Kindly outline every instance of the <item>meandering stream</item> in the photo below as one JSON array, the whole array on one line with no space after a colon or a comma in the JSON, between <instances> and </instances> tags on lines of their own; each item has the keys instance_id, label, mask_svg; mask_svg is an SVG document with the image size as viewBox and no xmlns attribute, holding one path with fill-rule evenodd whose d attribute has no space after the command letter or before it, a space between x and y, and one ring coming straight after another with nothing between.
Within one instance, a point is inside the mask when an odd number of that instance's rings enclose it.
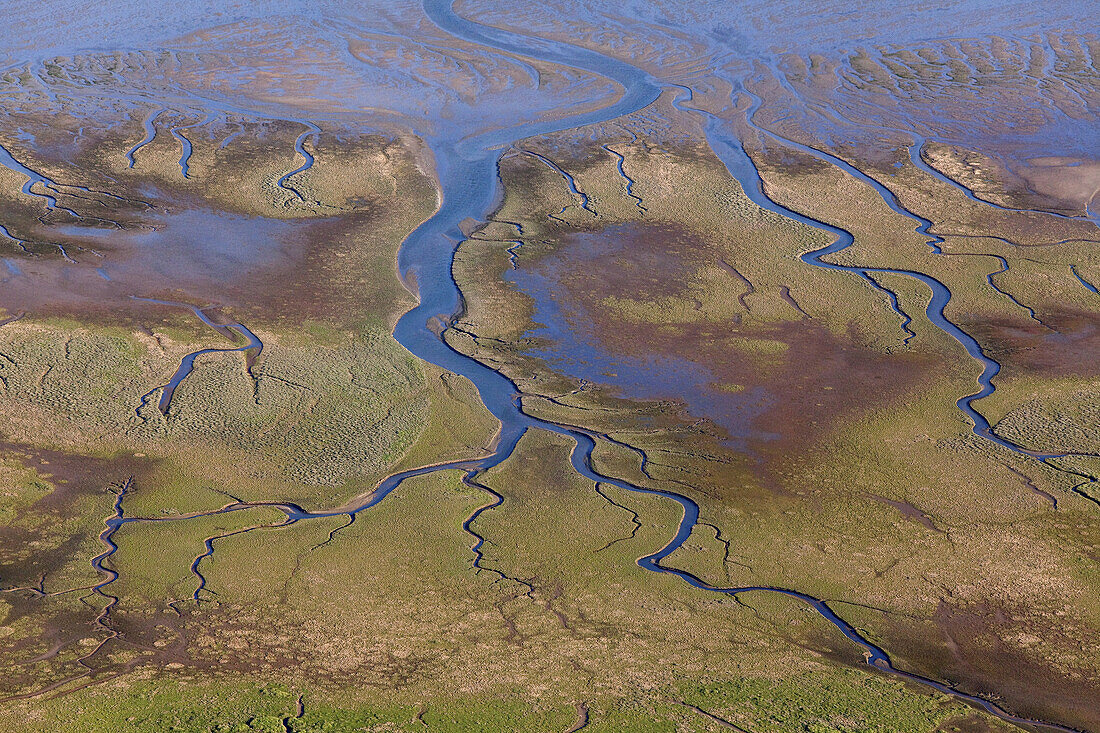
<instances>
[{"instance_id":1,"label":"meandering stream","mask_svg":"<svg viewBox=\"0 0 1100 733\"><path fill-rule=\"evenodd\" d=\"M542 124L534 123L465 140L456 146L434 146L444 198L442 208L404 242L399 261L401 275L419 284L421 304L401 318L394 333L399 342L420 358L472 379L487 408L501 421L502 428L494 453L469 467L473 476L506 460L526 429L544 429L567 436L576 442L570 462L578 473L593 482L613 485L627 491L663 497L679 504L684 513L676 533L662 549L638 559L639 566L652 572L672 574L703 591L732 594L754 591L779 593L805 602L863 651L868 663L884 671L919 682L975 705L1011 723L1041 725L1062 731L1072 729L1017 717L988 701L894 667L887 652L868 640L820 599L793 589L757 586L724 588L714 586L689 573L661 564L687 540L699 519L699 506L685 495L641 487L595 472L591 458L599 435L531 418L518 407L516 386L500 374L450 349L427 325L433 316L454 317L462 300L451 274L454 243L463 239L457 224L468 217L486 221L499 194L492 147L521 138L619 117L654 101L661 85L645 72L591 51L543 39L533 39L471 22L454 13L448 0L426 0L425 7L430 18L444 30L470 41L595 72L620 83L626 91L617 103L600 111L601 120L592 120L593 112ZM708 116L707 135L712 147L758 206L835 235L835 243L802 256L807 263L828 269L899 274L913 278L928 286L933 295L925 313L933 324L957 340L982 367L978 391L958 399L958 407L973 421L975 433L1004 447L1043 459L1055 456L1030 451L998 436L971 403L994 392L992 380L1001 368L970 335L943 316L951 295L947 287L931 276L915 271L840 266L821 259L853 244L851 233L778 205L764 194L759 173L739 142L712 116ZM932 223L921 219L918 230L925 230Z\"/></svg>"},{"instance_id":2,"label":"meandering stream","mask_svg":"<svg viewBox=\"0 0 1100 733\"><path fill-rule=\"evenodd\" d=\"M504 375L448 346L434 323L449 325L463 311L463 299L451 272L456 244L466 238L458 225L469 220L486 221L500 203L499 157L525 138L618 119L651 105L664 90L680 85L663 83L635 66L588 49L477 24L455 13L449 0L424 0L425 13L436 26L460 39L499 51L586 71L612 81L623 90L617 100L605 107L543 121L529 122L457 139L440 135L429 140L443 197L439 210L406 238L397 257L400 278L418 291L419 304L400 318L392 333L399 343L420 359L471 380L486 407L500 422L500 430L489 455L405 471L386 478L373 492L348 506L313 512L287 503L235 501L215 511L170 517L123 516L123 489L100 538L109 549L92 561L94 568L108 577L94 588L100 596L119 574L102 563L117 549L112 535L131 522L179 521L260 506L274 506L286 514L286 524L317 517L349 516L349 526L356 514L376 505L408 478L444 470L462 469L467 483L487 492L493 497L467 518L462 527L474 537L475 566L480 567L482 538L470 526L477 517L501 504L505 498L479 483L478 476L508 459L527 430L544 430L572 439L571 466L589 481L675 502L683 512L675 533L663 547L638 559L638 565L649 572L673 575L700 592L732 595L751 592L780 594L805 603L863 652L868 664L883 672L921 684L978 707L1006 721L1068 732L1071 728L1017 717L994 703L895 667L887 651L866 638L823 600L793 588L766 586L719 587L664 563L688 539L699 520L700 508L688 495L638 486L597 472L592 465L592 454L599 440L614 442L607 436L534 418L521 410L518 387ZM875 273L902 276L921 282L932 294L925 313L931 323L959 343L980 367L977 391L959 398L957 406L973 424L975 434L1004 448L1045 461L1065 455L1033 451L999 436L972 403L993 393L1000 365L985 353L976 340L943 315L952 293L939 280L919 271L834 264L826 258L853 244L851 232L778 204L765 193L759 171L736 136L719 117L688 106L690 91L675 102L685 112L703 115L709 144L755 205L834 236L834 243L801 256L808 265L862 277L890 295L893 308L908 322L893 293L872 278ZM151 301L162 305L186 307L213 329L228 329L247 343L236 348L206 349L188 355L161 394L159 409L166 414L176 385L187 376L196 357L207 352L260 350L263 344L243 324L215 324L199 309L179 303ZM893 210L918 222L915 230L926 235L931 222L901 207L888 189L838 158L756 128L760 133L829 162L872 186ZM314 162L304 143L320 130L306 121L307 130L296 139L295 150L306 162L277 180L279 187L302 197L287 181ZM205 584L200 565L215 552L216 537L208 540L190 568L200 582L192 598L198 602ZM135 153L154 139L157 110L144 120L145 137L126 154L131 168ZM198 123L169 129L183 147L181 174L187 177L191 143L178 131L202 125ZM31 179L23 192L46 199L48 208L56 207L56 198L33 191L33 185L53 183L27 169L21 171ZM623 168L623 156L605 145L603 149L615 157L628 194L642 207ZM588 210L588 200L567 174L546 158L538 157L565 177L572 193ZM19 165L0 147L0 164ZM756 98L746 115L749 125L760 100ZM648 458L637 448L643 474ZM933 251L938 251L938 238L928 234ZM109 615L116 598L103 610L101 621ZM920 142L913 157L920 158Z\"/></svg>"}]
</instances>

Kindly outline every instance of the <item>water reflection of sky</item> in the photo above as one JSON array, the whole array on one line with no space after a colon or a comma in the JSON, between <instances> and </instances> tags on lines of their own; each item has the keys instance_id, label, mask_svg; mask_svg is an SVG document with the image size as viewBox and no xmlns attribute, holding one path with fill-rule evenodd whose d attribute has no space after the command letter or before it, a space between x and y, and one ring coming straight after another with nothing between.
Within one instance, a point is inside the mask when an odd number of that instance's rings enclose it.
<instances>
[{"instance_id":1,"label":"water reflection of sky","mask_svg":"<svg viewBox=\"0 0 1100 733\"><path fill-rule=\"evenodd\" d=\"M753 428L753 420L769 408L772 401L765 388L758 386L735 392L719 389L719 381L709 369L687 358L665 354L657 342L639 344L636 354L615 353L599 338L592 324L591 315L583 305L568 300L561 282L574 267L613 267L609 262L623 245L625 238L598 232L577 234L567 253L544 258L536 267L509 271L505 277L534 301L533 328L525 335L547 340L548 346L530 352L535 356L546 360L556 371L571 377L614 387L622 398L644 400L671 400L683 403L691 417L709 419L727 432L731 446L747 452L746 441L778 437ZM609 259L600 261L601 254Z\"/></svg>"},{"instance_id":2,"label":"water reflection of sky","mask_svg":"<svg viewBox=\"0 0 1100 733\"><path fill-rule=\"evenodd\" d=\"M0 69L31 69L35 79L12 76L0 83L0 93L12 88L30 95L27 109L34 112L60 104L81 116L117 119L120 111L137 108L143 116L163 105L187 115L208 111L220 115L335 122L359 130L411 129L422 136L452 138L517 120L534 119L561 106L612 98L617 88L595 74L541 63L536 69L528 59L457 41L427 20L418 2L201 2L171 3L150 14L146 0L121 0L117 3L63 2L70 11L17 0L0 10L9 30L0 41ZM58 32L58 19L73 18L65 31ZM64 81L63 98L53 87Z\"/></svg>"},{"instance_id":3,"label":"water reflection of sky","mask_svg":"<svg viewBox=\"0 0 1100 733\"><path fill-rule=\"evenodd\" d=\"M147 111L159 104L286 117L364 123L372 117L396 121L426 135L458 136L546 113L563 104L594 103L614 92L614 86L589 74L457 42L429 21L415 0L353 2L342 0L246 2L242 0L196 0L165 4L150 14L146 0L112 2L12 0L0 10L7 31L0 41L0 69L53 63L70 83L63 99L47 90L37 102L97 105L117 111L131 104ZM501 3L496 0L458 0L456 10L467 17L531 33L585 38L584 32L599 28L601 42L659 75L689 84L715 72L741 82L763 69L783 74L792 58L838 62L856 54L884 56L906 48L938 48L957 56L962 38L1006 48L1066 47L1057 34L1093 34L1095 1L1073 0L1053 4L1003 0L909 2L824 0L810 4L788 0L707 1L618 0L596 3L566 0ZM1098 137L1094 108L1083 115L1048 114L1047 131L999 129L983 122L986 115L1019 114L1023 107L1051 106L1042 92L1014 100L999 94L994 84L938 83L930 96L886 100L888 123L904 126L939 124L942 134L955 138L1001 136L995 144L1040 146L1033 154L1092 154ZM1001 81L1025 72L1031 56L990 72ZM1047 63L1041 74L1067 73L1059 64ZM877 114L866 104L857 110L864 121ZM847 101L841 84L833 101L841 108ZM962 105L959 91L965 88L976 97ZM823 130L842 141L844 130ZM1085 89L1096 80L1079 79Z\"/></svg>"},{"instance_id":4,"label":"water reflection of sky","mask_svg":"<svg viewBox=\"0 0 1100 733\"><path fill-rule=\"evenodd\" d=\"M291 253L300 250L301 245L295 243L311 223L256 217L247 217L209 209L198 208L174 210L148 219L155 228L145 227L124 231L73 226L55 226L54 231L92 247L107 245L117 252L117 256L108 256L108 272L113 279L125 279L128 275L141 276L162 287L193 280L234 281L251 272L283 260Z\"/></svg>"}]
</instances>

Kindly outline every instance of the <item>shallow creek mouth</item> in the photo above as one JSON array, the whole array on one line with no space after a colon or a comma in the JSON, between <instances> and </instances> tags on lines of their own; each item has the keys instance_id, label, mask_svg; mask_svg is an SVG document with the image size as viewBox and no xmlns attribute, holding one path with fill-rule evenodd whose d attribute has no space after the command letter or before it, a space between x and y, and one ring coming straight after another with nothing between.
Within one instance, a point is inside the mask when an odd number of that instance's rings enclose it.
<instances>
[{"instance_id":1,"label":"shallow creek mouth","mask_svg":"<svg viewBox=\"0 0 1100 733\"><path fill-rule=\"evenodd\" d=\"M683 512L676 532L663 547L636 560L645 571L673 575L698 591L727 595L752 592L780 594L804 602L863 652L867 664L884 673L929 687L1014 724L1072 732L1073 728L1017 717L991 701L958 691L947 684L897 668L888 653L839 616L826 601L792 588L765 586L719 587L690 573L662 563L688 540L700 516L699 505L685 494L642 487L595 471L591 459L598 440L623 445L606 435L537 419L520 410L518 387L504 375L446 345L437 323L449 325L463 310L462 296L451 272L456 243L466 239L458 225L466 220L486 221L500 202L499 158L516 142L525 138L619 118L650 105L665 88L679 86L660 82L634 66L591 50L482 25L455 14L449 0L424 0L425 13L441 29L465 41L598 74L624 88L621 97L610 106L546 122L530 122L461 139L430 139L442 194L441 208L406 238L398 254L398 271L404 282L418 284L420 303L401 318L393 331L398 342L419 358L471 380L486 408L501 422L500 431L489 455L404 471L387 477L370 493L344 506L324 511L310 511L289 503L236 501L212 511L168 517L126 516L123 505L124 490L119 492L101 538L108 549L93 560L93 567L106 578L90 590L109 601L97 623L114 636L109 614L117 600L109 591L119 572L104 564L118 548L111 537L124 525L136 522L172 522L266 506L276 507L286 515L279 527L314 518L344 516L349 520L329 536L354 522L357 514L376 505L408 478L445 470L464 470L464 482L493 496L465 520L463 527L473 538L474 567L481 569L481 537L470 527L480 514L500 505L504 498L478 481L480 475L508 459L527 430L546 430L569 438L575 443L570 459L573 470L590 481L675 502ZM973 424L975 434L1000 446L1045 462L1063 456L1032 451L1000 437L971 403L992 393L999 364L982 351L976 340L943 315L952 293L935 278L916 271L838 265L823 259L852 245L852 233L779 205L764 193L759 171L734 134L714 116L689 106L691 90L683 86L676 106L705 118L708 142L754 203L776 213L834 235L834 243L801 256L810 265L868 278L871 273L888 273L916 279L933 292L925 313L932 324L956 340L981 367L977 391L958 400L957 405ZM748 123L762 134L839 166L850 175L861 176L859 171L828 154L773 135L755 125L751 116L760 102L756 97L747 113ZM210 592L201 573L202 560L213 555L219 536L205 540L204 550L190 566L199 583L191 599L201 603ZM890 193L880 186L875 189L891 207L916 221L918 231L925 233L930 222L902 209ZM228 324L247 344L223 351L257 350L263 346L242 324ZM318 128L310 126L296 141L296 150L306 158L305 165L280 179L279 185L314 162L302 145ZM642 450L625 445L639 456L643 474L649 460ZM159 408L165 412L172 391L165 388ZM209 321L200 309L191 311L213 328L227 328ZM174 388L190 369L188 362L169 386ZM737 83L733 94L748 93ZM184 304L160 302L164 307Z\"/></svg>"}]
</instances>

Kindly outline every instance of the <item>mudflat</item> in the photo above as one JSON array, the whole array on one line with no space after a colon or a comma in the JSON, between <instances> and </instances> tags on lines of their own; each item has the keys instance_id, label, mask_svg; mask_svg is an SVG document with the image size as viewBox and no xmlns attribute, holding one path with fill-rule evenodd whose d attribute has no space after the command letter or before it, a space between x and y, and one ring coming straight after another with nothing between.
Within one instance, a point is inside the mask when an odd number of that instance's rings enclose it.
<instances>
[{"instance_id":1,"label":"mudflat","mask_svg":"<svg viewBox=\"0 0 1100 733\"><path fill-rule=\"evenodd\" d=\"M6 7L0 56L0 731L795 731L1100 731L1100 387L1099 50L1085 5L931 8L878 1L859 10L780 3L481 2L214 4L208 13L135 1L104 7Z\"/></svg>"}]
</instances>

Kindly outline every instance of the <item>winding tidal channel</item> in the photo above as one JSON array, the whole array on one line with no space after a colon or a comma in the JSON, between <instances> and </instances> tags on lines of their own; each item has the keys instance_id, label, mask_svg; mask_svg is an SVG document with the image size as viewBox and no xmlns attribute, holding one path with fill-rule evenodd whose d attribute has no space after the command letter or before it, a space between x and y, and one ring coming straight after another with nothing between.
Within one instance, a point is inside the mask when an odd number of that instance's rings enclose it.
<instances>
[{"instance_id":1,"label":"winding tidal channel","mask_svg":"<svg viewBox=\"0 0 1100 733\"><path fill-rule=\"evenodd\" d=\"M1000 365L984 352L976 340L943 315L952 293L937 279L916 271L834 264L826 259L854 243L851 232L782 206L765 193L760 173L739 140L718 117L692 107L690 89L659 81L637 67L588 49L493 28L467 20L454 12L450 0L424 0L425 13L439 28L458 38L503 52L594 73L621 86L622 94L611 106L541 122L529 122L457 140L442 138L430 140L443 199L439 209L404 241L398 256L398 275L418 289L419 304L400 319L394 330L395 339L417 357L472 381L486 407L502 424L489 456L403 471L386 478L372 493L347 506L314 513L292 504L270 503L287 515L281 526L318 517L346 516L350 525L358 513L373 507L408 478L438 471L462 469L466 484L490 493L493 498L464 521L463 528L474 537L474 566L481 568L481 538L470 527L480 514L499 505L505 499L478 482L479 475L508 459L527 430L546 430L572 439L571 467L589 481L676 502L683 512L677 530L663 547L636 560L645 571L673 575L698 591L730 596L748 592L780 594L804 602L863 652L867 663L881 672L932 688L1014 724L1072 732L1073 728L1018 717L986 699L960 692L947 684L897 668L888 653L839 616L826 601L792 588L765 586L719 587L664 563L689 537L700 517L700 507L686 495L643 487L598 473L591 462L598 440L622 445L605 435L537 419L521 411L518 387L504 375L448 347L437 324L448 326L463 312L463 298L451 272L456 244L466 238L458 225L468 220L487 221L501 201L501 184L498 169L500 157L525 138L616 119L650 106L665 89L678 90L675 104L686 112L703 116L709 144L754 203L767 210L831 234L835 242L801 257L809 265L860 277L889 295L908 332L908 317L898 308L896 296L872 278L877 273L913 278L932 291L926 314L931 323L959 343L980 367L976 391L957 400L958 407L972 423L975 434L1006 449L1046 462L1064 456L1033 451L999 436L972 403L992 393ZM869 185L896 211L916 221L916 231L927 235L930 222L902 208L890 191L843 160L760 129L752 119L760 100L735 84L733 95L745 94L753 101L746 114L750 127L781 144L826 161ZM101 538L109 549L93 561L94 568L108 577L93 592L109 597L106 589L119 575L102 564L116 549L112 534L130 522L165 522L242 510L265 503L237 501L212 512L171 517L124 516L121 490ZM204 323L245 344L234 348L210 349L190 354L162 393L158 406L166 414L174 387L188 374L195 357L208 351L258 351L263 344L242 324L215 324L199 309L177 303L151 301L160 305L187 307ZM301 196L286 180L314 162L303 144L319 130L308 122L295 147L306 163L279 179L279 185ZM213 555L218 538L212 538L191 567L200 583L193 596L197 602L206 586L201 573L202 560ZM171 129L186 150L179 166L186 177L189 143L178 132L192 125ZM127 154L132 166L134 152L152 138L152 125L158 112L146 119L147 138ZM633 447L644 474L648 457ZM113 600L102 613L100 623L106 626ZM615 157L622 173L622 155L604 148ZM936 252L939 239L929 234L929 243ZM918 144L913 159L921 157Z\"/></svg>"}]
</instances>

